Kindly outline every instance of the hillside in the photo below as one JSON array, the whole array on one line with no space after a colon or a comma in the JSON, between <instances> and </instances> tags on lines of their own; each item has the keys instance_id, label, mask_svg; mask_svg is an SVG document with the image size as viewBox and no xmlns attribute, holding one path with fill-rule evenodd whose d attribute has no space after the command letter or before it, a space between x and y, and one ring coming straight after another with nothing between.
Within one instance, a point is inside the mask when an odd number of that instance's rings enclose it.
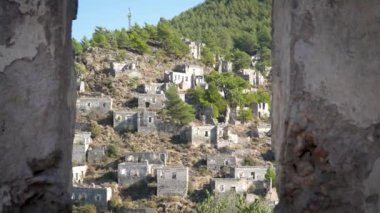
<instances>
[{"instance_id":1,"label":"hillside","mask_svg":"<svg viewBox=\"0 0 380 213\"><path fill-rule=\"evenodd\" d=\"M270 66L271 32L271 0L206 0L204 3L182 13L170 21L171 25L185 37L203 42L210 51L216 54L227 57L231 54L233 49L236 48L251 55L258 53L262 56L259 66Z\"/></svg>"}]
</instances>

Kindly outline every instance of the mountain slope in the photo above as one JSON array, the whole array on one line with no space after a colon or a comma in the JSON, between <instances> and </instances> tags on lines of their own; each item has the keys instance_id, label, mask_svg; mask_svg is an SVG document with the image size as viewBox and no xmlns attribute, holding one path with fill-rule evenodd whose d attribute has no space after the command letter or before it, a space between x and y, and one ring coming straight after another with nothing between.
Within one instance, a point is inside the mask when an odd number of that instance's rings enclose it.
<instances>
[{"instance_id":1,"label":"mountain slope","mask_svg":"<svg viewBox=\"0 0 380 213\"><path fill-rule=\"evenodd\" d=\"M182 13L171 20L172 26L180 32L184 36L196 40L202 40L213 53L228 57L232 49L236 48L251 55L258 53L262 56L261 65L270 66L271 24L271 0L206 0L205 2L189 10Z\"/></svg>"}]
</instances>

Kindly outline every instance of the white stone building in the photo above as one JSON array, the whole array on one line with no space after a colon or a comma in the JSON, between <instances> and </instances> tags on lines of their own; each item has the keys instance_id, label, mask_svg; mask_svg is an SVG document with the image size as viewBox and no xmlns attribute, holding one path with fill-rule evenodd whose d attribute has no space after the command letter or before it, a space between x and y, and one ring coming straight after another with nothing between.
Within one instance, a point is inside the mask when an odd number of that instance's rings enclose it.
<instances>
[{"instance_id":1,"label":"white stone building","mask_svg":"<svg viewBox=\"0 0 380 213\"><path fill-rule=\"evenodd\" d=\"M72 180L73 184L83 184L83 181L85 177L87 169L88 169L87 165L83 165L81 166L73 166L72 169Z\"/></svg>"}]
</instances>

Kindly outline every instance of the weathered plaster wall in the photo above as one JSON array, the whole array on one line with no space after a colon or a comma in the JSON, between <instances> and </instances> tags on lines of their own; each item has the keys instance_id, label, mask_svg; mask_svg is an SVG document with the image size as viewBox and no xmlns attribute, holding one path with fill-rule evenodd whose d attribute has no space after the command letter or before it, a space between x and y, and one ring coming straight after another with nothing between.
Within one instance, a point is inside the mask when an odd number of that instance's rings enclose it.
<instances>
[{"instance_id":1,"label":"weathered plaster wall","mask_svg":"<svg viewBox=\"0 0 380 213\"><path fill-rule=\"evenodd\" d=\"M74 125L73 121L75 109L75 84L72 70L71 31L71 20L75 18L76 10L76 0L36 0L32 1L14 0L1 0L0 5L0 155L0 212L70 212L71 152Z\"/></svg>"},{"instance_id":2,"label":"weathered plaster wall","mask_svg":"<svg viewBox=\"0 0 380 213\"><path fill-rule=\"evenodd\" d=\"M273 37L274 41L273 62L273 146L278 164L278 189L280 200L278 208L279 212L380 212L380 193L380 102L379 98L380 84L380 2L367 0L361 1L351 0L304 1L298 0L273 0Z\"/></svg>"}]
</instances>

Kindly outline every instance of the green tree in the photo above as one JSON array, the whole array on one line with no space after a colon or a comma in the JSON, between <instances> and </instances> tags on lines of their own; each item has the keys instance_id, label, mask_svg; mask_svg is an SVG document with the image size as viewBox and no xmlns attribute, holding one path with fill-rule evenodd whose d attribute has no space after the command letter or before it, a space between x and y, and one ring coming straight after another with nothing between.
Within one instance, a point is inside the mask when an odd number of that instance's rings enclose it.
<instances>
[{"instance_id":1,"label":"green tree","mask_svg":"<svg viewBox=\"0 0 380 213\"><path fill-rule=\"evenodd\" d=\"M91 43L92 47L93 46L104 48L110 48L110 41L108 40L108 36L109 32L104 28L100 27L96 27L96 28L92 36Z\"/></svg>"},{"instance_id":2,"label":"green tree","mask_svg":"<svg viewBox=\"0 0 380 213\"><path fill-rule=\"evenodd\" d=\"M207 65L210 66L214 65L215 61L215 58L213 54L209 48L205 47L203 47L201 53L202 58L201 59L202 62Z\"/></svg>"},{"instance_id":3,"label":"green tree","mask_svg":"<svg viewBox=\"0 0 380 213\"><path fill-rule=\"evenodd\" d=\"M237 70L245 69L250 67L251 63L251 57L246 53L237 49L236 48L233 52L233 59L234 69Z\"/></svg>"},{"instance_id":4,"label":"green tree","mask_svg":"<svg viewBox=\"0 0 380 213\"><path fill-rule=\"evenodd\" d=\"M212 72L206 77L206 81L210 84L213 84L223 92L226 103L226 122L233 123L236 119L236 110L237 106L243 106L245 103L245 98L243 90L248 87L248 82L240 77L236 75L229 72L225 73Z\"/></svg>"},{"instance_id":5,"label":"green tree","mask_svg":"<svg viewBox=\"0 0 380 213\"><path fill-rule=\"evenodd\" d=\"M183 42L177 32L170 26L168 21L162 18L161 19L157 26L157 36L159 41L161 42L162 46L166 51L169 55L172 55L179 58L186 56L189 52L188 46Z\"/></svg>"},{"instance_id":6,"label":"green tree","mask_svg":"<svg viewBox=\"0 0 380 213\"><path fill-rule=\"evenodd\" d=\"M99 135L101 131L100 126L96 123L98 122L92 121L91 122L90 126L91 138L95 138Z\"/></svg>"},{"instance_id":7,"label":"green tree","mask_svg":"<svg viewBox=\"0 0 380 213\"><path fill-rule=\"evenodd\" d=\"M106 154L107 154L108 157L113 158L117 157L119 153L119 150L115 145L111 144L109 145L108 145Z\"/></svg>"},{"instance_id":8,"label":"green tree","mask_svg":"<svg viewBox=\"0 0 380 213\"><path fill-rule=\"evenodd\" d=\"M79 76L84 75L88 73L88 71L85 66L86 65L84 65L80 63L74 62L74 70L76 75Z\"/></svg>"},{"instance_id":9,"label":"green tree","mask_svg":"<svg viewBox=\"0 0 380 213\"><path fill-rule=\"evenodd\" d=\"M195 111L192 106L182 101L179 96L175 85L171 85L165 93L167 99L164 110L164 114L168 115L170 120L174 123L182 125L185 125L189 123L194 120L195 116Z\"/></svg>"},{"instance_id":10,"label":"green tree","mask_svg":"<svg viewBox=\"0 0 380 213\"><path fill-rule=\"evenodd\" d=\"M88 49L88 47L89 49L91 45L90 42L86 36L84 36L81 42L81 43L83 50L84 51Z\"/></svg>"},{"instance_id":11,"label":"green tree","mask_svg":"<svg viewBox=\"0 0 380 213\"><path fill-rule=\"evenodd\" d=\"M250 204L247 204L243 196L240 196L239 199L238 204L236 205L238 210L237 213L270 213L273 211L265 205L264 200L260 198L255 200L255 201Z\"/></svg>"},{"instance_id":12,"label":"green tree","mask_svg":"<svg viewBox=\"0 0 380 213\"><path fill-rule=\"evenodd\" d=\"M75 56L78 56L82 54L83 52L83 48L81 43L79 42L74 38L72 38L72 47L74 51Z\"/></svg>"},{"instance_id":13,"label":"green tree","mask_svg":"<svg viewBox=\"0 0 380 213\"><path fill-rule=\"evenodd\" d=\"M276 183L276 171L273 165L271 164L268 168L266 173L265 176L266 180L270 181L271 179L272 183L272 187L275 187Z\"/></svg>"},{"instance_id":14,"label":"green tree","mask_svg":"<svg viewBox=\"0 0 380 213\"><path fill-rule=\"evenodd\" d=\"M239 112L238 116L239 120L243 123L245 123L252 120L253 118L252 111L248 109L241 109Z\"/></svg>"}]
</instances>

